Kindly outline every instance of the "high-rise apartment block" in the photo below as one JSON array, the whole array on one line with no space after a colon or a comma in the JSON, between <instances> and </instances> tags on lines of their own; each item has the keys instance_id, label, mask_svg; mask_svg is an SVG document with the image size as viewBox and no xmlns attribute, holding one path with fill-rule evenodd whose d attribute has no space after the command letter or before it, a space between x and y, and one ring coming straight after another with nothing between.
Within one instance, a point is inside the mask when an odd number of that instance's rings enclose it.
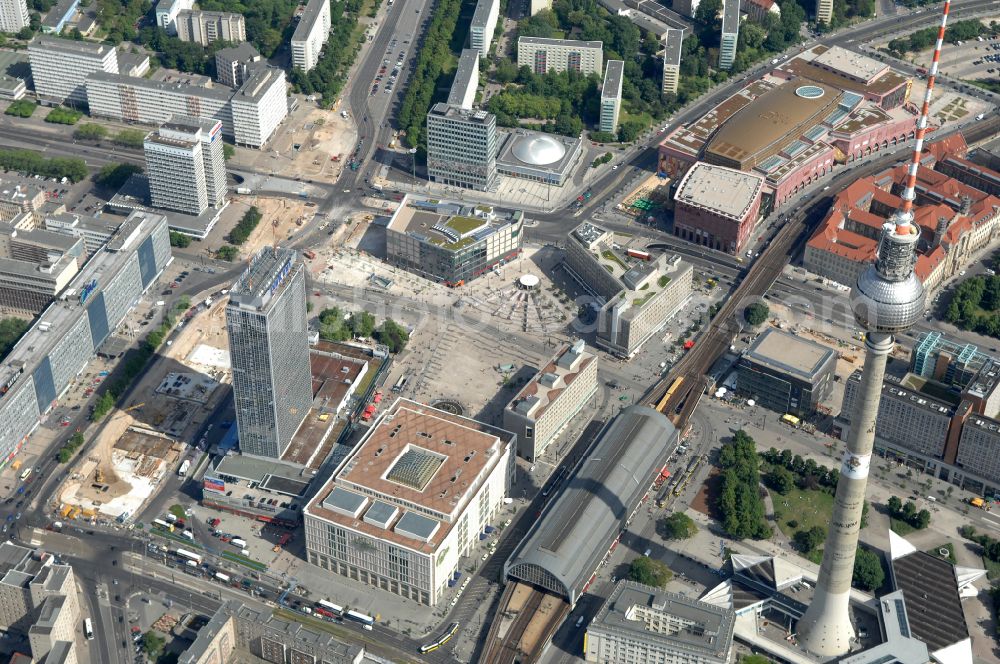
<instances>
[{"instance_id":1,"label":"high-rise apartment block","mask_svg":"<svg viewBox=\"0 0 1000 664\"><path fill-rule=\"evenodd\" d=\"M265 144L288 114L288 95L285 72L278 68L267 66L254 66L244 84L235 92L230 101L234 142L238 145L259 148Z\"/></svg>"},{"instance_id":2,"label":"high-rise apartment block","mask_svg":"<svg viewBox=\"0 0 1000 664\"><path fill-rule=\"evenodd\" d=\"M719 69L730 70L735 60L740 22L740 0L723 0L723 10L719 54Z\"/></svg>"},{"instance_id":3,"label":"high-rise apartment block","mask_svg":"<svg viewBox=\"0 0 1000 664\"><path fill-rule=\"evenodd\" d=\"M617 585L586 628L584 661L602 664L625 662L632 664L728 664L733 661L734 612L693 598L623 579Z\"/></svg>"},{"instance_id":4,"label":"high-rise apartment block","mask_svg":"<svg viewBox=\"0 0 1000 664\"><path fill-rule=\"evenodd\" d=\"M599 129L603 132L613 133L617 131L622 95L622 85L624 70L624 61L618 60L612 60L607 63L605 75L601 91L600 120Z\"/></svg>"},{"instance_id":5,"label":"high-rise apartment block","mask_svg":"<svg viewBox=\"0 0 1000 664\"><path fill-rule=\"evenodd\" d=\"M664 41L664 48L663 71L661 89L661 94L677 93L680 79L680 68L684 35L684 31L675 29L668 29L665 34Z\"/></svg>"},{"instance_id":6,"label":"high-rise apartment block","mask_svg":"<svg viewBox=\"0 0 1000 664\"><path fill-rule=\"evenodd\" d=\"M323 48L329 38L331 26L330 0L309 0L291 38L292 66L307 72L316 66Z\"/></svg>"},{"instance_id":7,"label":"high-rise apartment block","mask_svg":"<svg viewBox=\"0 0 1000 664\"><path fill-rule=\"evenodd\" d=\"M488 192L496 188L498 180L496 161L498 142L495 116L485 111L468 110L437 102L427 115L427 159L428 177L431 182Z\"/></svg>"},{"instance_id":8,"label":"high-rise apartment block","mask_svg":"<svg viewBox=\"0 0 1000 664\"><path fill-rule=\"evenodd\" d=\"M816 0L816 21L829 24L832 19L833 9L833 0Z\"/></svg>"},{"instance_id":9,"label":"high-rise apartment block","mask_svg":"<svg viewBox=\"0 0 1000 664\"><path fill-rule=\"evenodd\" d=\"M257 253L230 292L226 313L233 378L233 391L240 446L244 454L279 459L312 406L312 389L308 335L306 324L306 290L304 269L295 251L285 248L266 248Z\"/></svg>"},{"instance_id":10,"label":"high-rise apartment block","mask_svg":"<svg viewBox=\"0 0 1000 664\"><path fill-rule=\"evenodd\" d=\"M177 32L176 20L179 13L186 10L191 10L194 5L194 0L159 0L156 6L155 12L157 25L165 30L170 35L175 36Z\"/></svg>"},{"instance_id":11,"label":"high-rise apartment block","mask_svg":"<svg viewBox=\"0 0 1000 664\"><path fill-rule=\"evenodd\" d=\"M570 345L565 345L521 390L503 411L503 427L517 436L517 454L531 462L542 455L562 430L596 392L598 387L597 368L597 355L587 349L583 340L579 340Z\"/></svg>"},{"instance_id":12,"label":"high-rise apartment block","mask_svg":"<svg viewBox=\"0 0 1000 664\"><path fill-rule=\"evenodd\" d=\"M46 36L37 36L28 44L28 52L36 93L41 101L58 104L63 103L82 106L88 103L85 81L88 75L97 72L118 74L118 60L115 47L110 45Z\"/></svg>"},{"instance_id":13,"label":"high-rise apartment block","mask_svg":"<svg viewBox=\"0 0 1000 664\"><path fill-rule=\"evenodd\" d=\"M474 102L479 82L479 66L480 56L477 50L469 48L463 50L458 62L452 84L447 101L447 105L467 110L471 110Z\"/></svg>"},{"instance_id":14,"label":"high-rise apartment block","mask_svg":"<svg viewBox=\"0 0 1000 664\"><path fill-rule=\"evenodd\" d=\"M220 121L186 116L174 116L157 131L147 136L144 145L151 200L154 207L199 215L209 207L220 208L225 204L226 178Z\"/></svg>"},{"instance_id":15,"label":"high-rise apartment block","mask_svg":"<svg viewBox=\"0 0 1000 664\"><path fill-rule=\"evenodd\" d=\"M263 60L260 54L248 41L233 47L224 48L216 52L215 60L218 82L231 88L239 88L248 78L252 64Z\"/></svg>"},{"instance_id":16,"label":"high-rise apartment block","mask_svg":"<svg viewBox=\"0 0 1000 664\"><path fill-rule=\"evenodd\" d=\"M485 58L488 54L497 24L499 15L500 4L499 0L478 0L470 25L469 38L471 48L477 50L480 58Z\"/></svg>"},{"instance_id":17,"label":"high-rise apartment block","mask_svg":"<svg viewBox=\"0 0 1000 664\"><path fill-rule=\"evenodd\" d=\"M0 33L17 33L23 28L28 26L30 21L26 0L0 0Z\"/></svg>"},{"instance_id":18,"label":"high-rise apartment block","mask_svg":"<svg viewBox=\"0 0 1000 664\"><path fill-rule=\"evenodd\" d=\"M518 66L528 66L537 74L570 70L586 74L601 73L603 69L603 41L583 41L521 36L518 40Z\"/></svg>"},{"instance_id":19,"label":"high-rise apartment block","mask_svg":"<svg viewBox=\"0 0 1000 664\"><path fill-rule=\"evenodd\" d=\"M242 14L227 12L206 11L186 9L178 12L175 21L177 36L180 40L198 43L205 46L217 41L223 41L236 43L246 41L245 19Z\"/></svg>"}]
</instances>

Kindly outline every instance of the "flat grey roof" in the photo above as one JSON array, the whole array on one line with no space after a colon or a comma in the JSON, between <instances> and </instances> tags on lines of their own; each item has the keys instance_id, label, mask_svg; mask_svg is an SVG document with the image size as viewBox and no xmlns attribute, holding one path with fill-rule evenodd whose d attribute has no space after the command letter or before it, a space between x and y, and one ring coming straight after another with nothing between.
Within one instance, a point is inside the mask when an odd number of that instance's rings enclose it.
<instances>
[{"instance_id":1,"label":"flat grey roof","mask_svg":"<svg viewBox=\"0 0 1000 664\"><path fill-rule=\"evenodd\" d=\"M329 509L345 513L350 515L355 516L368 499L364 496L352 491L347 490L341 487L335 487L322 502L323 506Z\"/></svg>"},{"instance_id":2,"label":"flat grey roof","mask_svg":"<svg viewBox=\"0 0 1000 664\"><path fill-rule=\"evenodd\" d=\"M734 34L738 33L740 18L740 0L723 0L723 17L721 30L723 33Z\"/></svg>"},{"instance_id":3,"label":"flat grey roof","mask_svg":"<svg viewBox=\"0 0 1000 664\"><path fill-rule=\"evenodd\" d=\"M199 130L210 132L217 126L221 125L221 121L213 118L206 118L181 114L174 114L166 121L159 126L168 130L181 131L186 131L193 134Z\"/></svg>"},{"instance_id":4,"label":"flat grey roof","mask_svg":"<svg viewBox=\"0 0 1000 664\"><path fill-rule=\"evenodd\" d=\"M124 51L120 51L117 53L117 57L119 64L119 71L121 72L134 67L149 59L148 54L142 53L133 53Z\"/></svg>"},{"instance_id":5,"label":"flat grey roof","mask_svg":"<svg viewBox=\"0 0 1000 664\"><path fill-rule=\"evenodd\" d=\"M675 29L668 29L664 36L664 46L665 50L664 59L665 63L679 66L681 61L682 48L684 36L684 31Z\"/></svg>"},{"instance_id":6,"label":"flat grey roof","mask_svg":"<svg viewBox=\"0 0 1000 664\"><path fill-rule=\"evenodd\" d=\"M290 40L297 41L306 41L320 15L323 8L329 5L330 0L309 0L304 11L301 15L299 21L293 34Z\"/></svg>"},{"instance_id":7,"label":"flat grey roof","mask_svg":"<svg viewBox=\"0 0 1000 664\"><path fill-rule=\"evenodd\" d=\"M505 566L505 576L540 585L566 598L573 604L615 535L634 506L652 481L663 460L676 445L677 431L665 415L645 406L633 406L620 413L603 433L588 459L580 466Z\"/></svg>"},{"instance_id":8,"label":"flat grey roof","mask_svg":"<svg viewBox=\"0 0 1000 664\"><path fill-rule=\"evenodd\" d=\"M247 79L232 96L232 100L242 100L257 101L267 92L276 81L284 78L284 72L277 68L266 65L262 62L253 66Z\"/></svg>"},{"instance_id":9,"label":"flat grey roof","mask_svg":"<svg viewBox=\"0 0 1000 664\"><path fill-rule=\"evenodd\" d=\"M58 50L93 56L102 56L109 50L114 50L113 46L98 43L68 39L45 35L38 35L28 44L29 48L34 47L42 48L50 50Z\"/></svg>"},{"instance_id":10,"label":"flat grey roof","mask_svg":"<svg viewBox=\"0 0 1000 664\"><path fill-rule=\"evenodd\" d=\"M480 28L485 28L489 20L490 15L495 5L498 7L499 3L498 0L478 0L473 16L470 23L470 28L474 26ZM492 39L493 35L484 35L488 39Z\"/></svg>"},{"instance_id":11,"label":"flat grey roof","mask_svg":"<svg viewBox=\"0 0 1000 664\"><path fill-rule=\"evenodd\" d=\"M417 539L428 541L433 536L440 525L439 522L415 513L407 511L403 515L396 523L393 530L401 534L415 537Z\"/></svg>"},{"instance_id":12,"label":"flat grey roof","mask_svg":"<svg viewBox=\"0 0 1000 664\"><path fill-rule=\"evenodd\" d=\"M835 354L834 350L811 340L785 332L776 328L767 328L745 353L745 357L753 362L796 377L807 382L813 382L817 373Z\"/></svg>"},{"instance_id":13,"label":"flat grey roof","mask_svg":"<svg viewBox=\"0 0 1000 664\"><path fill-rule=\"evenodd\" d=\"M546 45L596 49L603 49L603 41L589 41L571 40L550 38L523 36L519 36L519 43Z\"/></svg>"},{"instance_id":14,"label":"flat grey roof","mask_svg":"<svg viewBox=\"0 0 1000 664\"><path fill-rule=\"evenodd\" d=\"M229 101L233 94L232 90L227 87L207 87L196 85L183 81L160 81L139 77L133 77L125 75L99 71L88 74L87 79L106 82L126 86L133 86L137 88L161 91L213 99L225 102Z\"/></svg>"},{"instance_id":15,"label":"flat grey roof","mask_svg":"<svg viewBox=\"0 0 1000 664\"><path fill-rule=\"evenodd\" d=\"M271 300L282 284L287 283L292 272L297 264L298 253L294 250L281 247L274 249L267 247L258 251L244 271L230 289L230 305L245 306L262 310Z\"/></svg>"},{"instance_id":16,"label":"flat grey roof","mask_svg":"<svg viewBox=\"0 0 1000 664\"><path fill-rule=\"evenodd\" d=\"M588 626L586 631L623 636L629 640L643 643L665 645L698 656L712 658L721 661L732 644L734 629L735 615L732 609L724 609L693 598L627 580L621 580ZM643 608L652 613L678 618L683 627L677 630L663 630L649 629L643 617L637 614L637 609Z\"/></svg>"},{"instance_id":17,"label":"flat grey roof","mask_svg":"<svg viewBox=\"0 0 1000 664\"><path fill-rule=\"evenodd\" d=\"M459 59L452 85L448 97L447 104L451 106L461 106L464 96L470 85L476 85L478 88L478 78L473 82L472 77L478 74L479 64L479 51L476 49L463 49L462 53Z\"/></svg>"},{"instance_id":18,"label":"flat grey roof","mask_svg":"<svg viewBox=\"0 0 1000 664\"><path fill-rule=\"evenodd\" d=\"M699 207L736 221L742 220L754 202L761 194L765 177L756 173L750 173L697 161L683 177L675 195L675 200L692 206Z\"/></svg>"},{"instance_id":19,"label":"flat grey roof","mask_svg":"<svg viewBox=\"0 0 1000 664\"><path fill-rule=\"evenodd\" d=\"M65 19L70 10L76 11L76 6L79 0L59 0L59 2L52 7L46 15L42 22L42 26L47 27L54 28Z\"/></svg>"},{"instance_id":20,"label":"flat grey roof","mask_svg":"<svg viewBox=\"0 0 1000 664\"><path fill-rule=\"evenodd\" d=\"M216 474L222 474L248 481L260 482L269 476L275 476L297 481L302 481L303 468L285 464L273 459L261 459L240 455L224 456L214 469Z\"/></svg>"},{"instance_id":21,"label":"flat grey roof","mask_svg":"<svg viewBox=\"0 0 1000 664\"><path fill-rule=\"evenodd\" d=\"M601 92L602 98L620 98L624 66L624 61L618 60L609 60L606 65L605 75Z\"/></svg>"},{"instance_id":22,"label":"flat grey roof","mask_svg":"<svg viewBox=\"0 0 1000 664\"><path fill-rule=\"evenodd\" d=\"M254 46L248 42L242 42L235 46L224 48L216 52L216 57L221 57L224 59L232 61L247 61L262 57Z\"/></svg>"}]
</instances>

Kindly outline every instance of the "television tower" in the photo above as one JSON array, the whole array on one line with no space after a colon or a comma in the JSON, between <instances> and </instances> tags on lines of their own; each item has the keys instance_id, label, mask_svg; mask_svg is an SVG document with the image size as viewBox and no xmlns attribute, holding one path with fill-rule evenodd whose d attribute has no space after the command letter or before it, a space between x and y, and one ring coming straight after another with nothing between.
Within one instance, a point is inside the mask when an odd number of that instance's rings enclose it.
<instances>
[{"instance_id":1,"label":"television tower","mask_svg":"<svg viewBox=\"0 0 1000 664\"><path fill-rule=\"evenodd\" d=\"M900 206L883 226L875 262L860 274L851 296L852 310L859 325L866 330L866 355L857 404L841 467L832 516L813 600L796 627L799 640L806 650L818 656L831 657L848 653L855 634L849 613L850 593L864 501L887 357L895 345L895 335L910 328L924 313L925 293L921 282L914 273L915 250L920 234L914 223L913 206L916 180L928 121L928 112L951 1L945 1L932 63L928 73L927 87L915 135L916 141Z\"/></svg>"}]
</instances>

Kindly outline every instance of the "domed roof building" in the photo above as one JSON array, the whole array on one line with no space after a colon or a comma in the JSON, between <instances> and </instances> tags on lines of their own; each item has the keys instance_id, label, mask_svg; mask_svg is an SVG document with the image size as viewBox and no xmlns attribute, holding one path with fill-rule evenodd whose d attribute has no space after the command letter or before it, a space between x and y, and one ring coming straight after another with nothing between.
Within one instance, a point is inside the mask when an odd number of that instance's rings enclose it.
<instances>
[{"instance_id":1,"label":"domed roof building","mask_svg":"<svg viewBox=\"0 0 1000 664\"><path fill-rule=\"evenodd\" d=\"M498 172L503 175L531 180L561 186L577 164L582 153L582 140L577 137L568 137L521 129L509 131L502 141L497 160Z\"/></svg>"}]
</instances>

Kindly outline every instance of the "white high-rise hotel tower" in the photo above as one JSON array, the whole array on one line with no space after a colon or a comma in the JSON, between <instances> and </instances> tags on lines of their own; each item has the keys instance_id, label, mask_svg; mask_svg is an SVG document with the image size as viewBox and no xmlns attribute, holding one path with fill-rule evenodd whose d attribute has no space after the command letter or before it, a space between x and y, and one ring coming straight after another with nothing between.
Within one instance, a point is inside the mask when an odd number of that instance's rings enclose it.
<instances>
[{"instance_id":1,"label":"white high-rise hotel tower","mask_svg":"<svg viewBox=\"0 0 1000 664\"><path fill-rule=\"evenodd\" d=\"M946 0L933 59L928 76L922 113L917 126L915 147L900 207L884 225L875 263L862 272L852 292L852 307L856 320L866 331L866 356L857 404L840 473L832 516L813 600L796 627L800 642L810 653L824 657L832 657L848 653L855 634L849 611L850 592L868 475L875 434L875 428L887 358L895 343L895 335L908 329L924 314L925 296L922 282L914 275L915 250L920 234L912 219L916 180L928 119L928 112L951 0Z\"/></svg>"}]
</instances>

